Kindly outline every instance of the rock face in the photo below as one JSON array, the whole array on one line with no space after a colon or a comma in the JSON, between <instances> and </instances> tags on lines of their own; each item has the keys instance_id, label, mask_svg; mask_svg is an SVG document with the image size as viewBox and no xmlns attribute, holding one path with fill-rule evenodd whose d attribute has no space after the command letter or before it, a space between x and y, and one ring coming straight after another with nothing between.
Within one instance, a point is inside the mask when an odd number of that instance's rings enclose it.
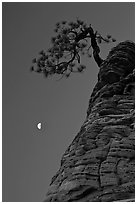
<instances>
[{"instance_id":1,"label":"rock face","mask_svg":"<svg viewBox=\"0 0 137 204\"><path fill-rule=\"evenodd\" d=\"M105 202L132 199L134 200L134 192L135 174L134 170L135 164L135 151L134 153L135 146L134 115L134 109L135 71L134 73L135 65L135 46L133 42L126 41L119 44L111 50L106 60L102 64L98 76L98 81L91 95L86 119L79 132L62 157L60 169L52 179L48 193L45 201L60 202L74 201L83 202Z\"/></svg>"}]
</instances>

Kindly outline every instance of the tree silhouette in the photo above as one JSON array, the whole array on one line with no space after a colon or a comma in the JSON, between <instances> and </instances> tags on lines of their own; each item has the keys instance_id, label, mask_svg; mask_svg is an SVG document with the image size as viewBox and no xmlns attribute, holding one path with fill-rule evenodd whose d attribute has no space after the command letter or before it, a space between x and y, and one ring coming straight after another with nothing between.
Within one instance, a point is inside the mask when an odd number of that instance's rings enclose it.
<instances>
[{"instance_id":1,"label":"tree silhouette","mask_svg":"<svg viewBox=\"0 0 137 204\"><path fill-rule=\"evenodd\" d=\"M92 54L96 62L99 67L103 61L99 55L100 51L99 44L104 43L115 42L116 40L109 35L108 34L105 38L97 31L94 32L93 28L82 21L78 19L77 20L76 22L70 22L64 21L57 23L56 24L55 30L56 36L51 38L52 47L45 52L43 49L39 54L40 55L38 59L34 58L32 62L33 62L33 66L31 67L31 71L34 71L38 73L42 73L47 77L56 74L61 75L67 77L69 77L71 73L79 72L83 72L86 67L85 65L81 64L81 57L86 54L88 57L92 57Z\"/></svg>"}]
</instances>

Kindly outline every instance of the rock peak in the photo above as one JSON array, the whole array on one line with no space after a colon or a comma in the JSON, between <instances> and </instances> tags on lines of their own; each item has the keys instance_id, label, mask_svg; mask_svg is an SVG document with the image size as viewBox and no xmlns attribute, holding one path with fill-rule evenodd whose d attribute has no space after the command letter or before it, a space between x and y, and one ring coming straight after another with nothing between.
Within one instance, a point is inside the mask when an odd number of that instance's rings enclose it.
<instances>
[{"instance_id":1,"label":"rock peak","mask_svg":"<svg viewBox=\"0 0 137 204\"><path fill-rule=\"evenodd\" d=\"M102 80L103 82L105 81L109 83L113 83L119 81L122 77L126 77L128 74L132 72L135 67L135 46L134 42L130 41L125 41L118 44L118 45L113 48L112 49L109 53L106 59L102 64L100 70L98 77L99 75L99 81Z\"/></svg>"},{"instance_id":2,"label":"rock peak","mask_svg":"<svg viewBox=\"0 0 137 204\"><path fill-rule=\"evenodd\" d=\"M69 202L67 201L76 202L106 202L126 200L134 200L135 186L135 135L134 122L135 116L134 111L135 99L134 101L135 78L135 44L130 41L126 41L120 43L109 52L108 56L101 65L98 77L98 81L91 95L86 119L78 133L62 157L61 162L60 169L52 179L48 193L45 201L60 202Z\"/></svg>"}]
</instances>

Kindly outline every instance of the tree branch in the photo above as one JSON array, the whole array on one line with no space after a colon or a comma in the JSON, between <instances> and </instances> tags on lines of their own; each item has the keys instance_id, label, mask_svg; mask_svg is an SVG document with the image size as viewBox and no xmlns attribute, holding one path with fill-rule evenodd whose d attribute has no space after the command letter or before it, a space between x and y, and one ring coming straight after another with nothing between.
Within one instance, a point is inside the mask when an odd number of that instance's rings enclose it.
<instances>
[{"instance_id":1,"label":"tree branch","mask_svg":"<svg viewBox=\"0 0 137 204\"><path fill-rule=\"evenodd\" d=\"M88 27L83 21L77 20L76 24L72 22L66 24L66 22L58 23L57 22L55 31L57 35L51 39L52 45L52 46L48 51L46 55L44 51L40 51L40 55L43 55L37 60L33 60L33 63L36 63L37 67L37 70L33 67L31 67L31 71L34 71L40 73L44 73L46 77L50 75L57 74L61 74L64 76L66 73L66 77L70 75L71 72L82 72L85 68L85 66L81 64L81 54L88 54L89 57L91 57L90 49L92 46L93 52L92 50L94 59L98 66L99 68L104 60L99 56L100 50L98 43L101 43L102 41L106 42L110 42L111 36L109 35L108 34L107 38L103 38L96 30L95 34L94 31L90 24ZM74 68L76 62L78 66ZM114 42L114 39L112 39L112 42ZM86 48L88 45L88 49ZM87 42L82 42L85 41Z\"/></svg>"}]
</instances>

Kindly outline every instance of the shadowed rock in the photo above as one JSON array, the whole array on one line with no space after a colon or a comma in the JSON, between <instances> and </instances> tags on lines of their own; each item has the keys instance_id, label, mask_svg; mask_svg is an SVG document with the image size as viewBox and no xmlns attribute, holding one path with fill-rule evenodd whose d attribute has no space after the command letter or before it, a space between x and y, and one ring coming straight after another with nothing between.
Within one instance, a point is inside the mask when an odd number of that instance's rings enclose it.
<instances>
[{"instance_id":1,"label":"shadowed rock","mask_svg":"<svg viewBox=\"0 0 137 204\"><path fill-rule=\"evenodd\" d=\"M93 202L107 202L123 200L134 200L134 186L135 180L134 178L135 174L134 170L135 162L135 150L134 113L134 107L135 103L134 99L135 79L135 46L133 42L126 41L119 44L111 50L106 60L102 64L98 76L98 81L91 95L86 119L80 130L62 157L60 169L52 179L45 201L56 201L60 202L64 201Z\"/></svg>"}]
</instances>

